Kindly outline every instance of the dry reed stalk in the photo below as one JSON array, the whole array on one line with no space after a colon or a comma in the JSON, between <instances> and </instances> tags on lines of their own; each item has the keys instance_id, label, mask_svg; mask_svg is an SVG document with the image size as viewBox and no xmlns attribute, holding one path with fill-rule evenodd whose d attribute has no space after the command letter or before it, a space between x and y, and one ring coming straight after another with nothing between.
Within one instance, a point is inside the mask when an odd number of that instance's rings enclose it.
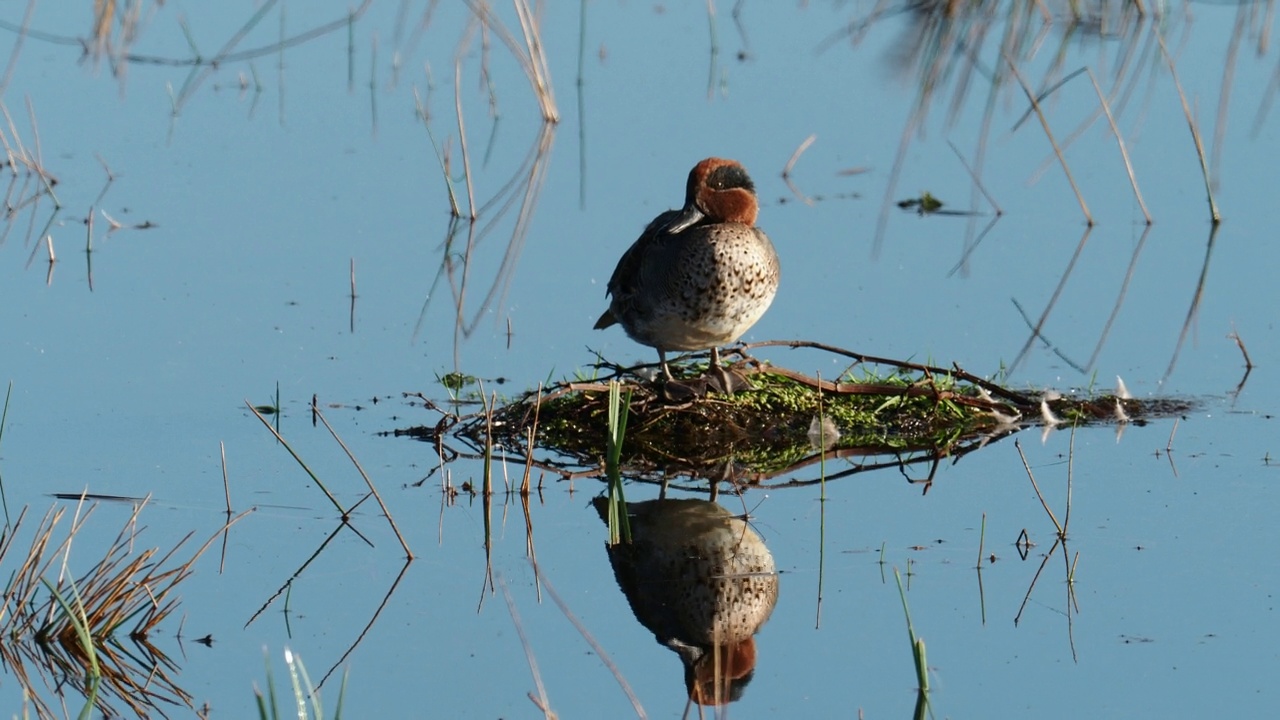
<instances>
[{"instance_id":1,"label":"dry reed stalk","mask_svg":"<svg viewBox=\"0 0 1280 720\"><path fill-rule=\"evenodd\" d=\"M317 406L314 411L320 421L330 433L333 438L345 452L363 479L379 505L390 526L405 552L408 560L414 559L414 555L397 526L388 508L378 492L372 481L357 459L344 442L333 429Z\"/></svg>"},{"instance_id":2,"label":"dry reed stalk","mask_svg":"<svg viewBox=\"0 0 1280 720\"><path fill-rule=\"evenodd\" d=\"M291 446L254 406L246 398L245 403L248 408L273 435L310 477L338 511L344 519L349 518L349 513L333 495Z\"/></svg>"},{"instance_id":3,"label":"dry reed stalk","mask_svg":"<svg viewBox=\"0 0 1280 720\"><path fill-rule=\"evenodd\" d=\"M504 578L499 577L498 582L500 586L520 642L526 657L538 694L536 698L530 692L530 697L543 713L546 720L552 720L558 716L550 709L550 704L545 685L542 679L536 657L522 623L512 595Z\"/></svg>"},{"instance_id":4,"label":"dry reed stalk","mask_svg":"<svg viewBox=\"0 0 1280 720\"><path fill-rule=\"evenodd\" d=\"M555 124L559 122L559 116L551 89L550 74L545 51L542 44L540 32L540 25L527 0L513 0L515 5L524 37L533 74L531 78L542 112L544 121Z\"/></svg>"},{"instance_id":5,"label":"dry reed stalk","mask_svg":"<svg viewBox=\"0 0 1280 720\"><path fill-rule=\"evenodd\" d=\"M1216 236L1221 223L1211 223L1204 259L1196 286L1169 363L1160 381L1161 386L1169 378L1175 367L1186 339L1196 321L1201 304L1204 298L1204 293L1209 275L1210 263L1216 242Z\"/></svg>"},{"instance_id":6,"label":"dry reed stalk","mask_svg":"<svg viewBox=\"0 0 1280 720\"><path fill-rule=\"evenodd\" d=\"M44 168L42 149L38 124L31 98L27 96L25 100L30 125L35 145L35 168L39 177L45 185L47 192L53 200L57 209L61 207L50 181L51 177Z\"/></svg>"},{"instance_id":7,"label":"dry reed stalk","mask_svg":"<svg viewBox=\"0 0 1280 720\"><path fill-rule=\"evenodd\" d=\"M1066 540L1066 535L1065 525L1059 523L1054 512L1052 511L1040 490L1020 445L1019 441L1015 438L1015 445L1022 463L1037 496L1043 507L1053 523L1059 540ZM1070 471L1068 477L1068 497L1070 492ZM1068 502L1068 513L1070 506Z\"/></svg>"},{"instance_id":8,"label":"dry reed stalk","mask_svg":"<svg viewBox=\"0 0 1280 720\"><path fill-rule=\"evenodd\" d=\"M1106 99L1092 71L1086 67L1086 71L1100 102L1101 107L1108 121L1119 148L1134 194L1144 216L1147 225L1151 225L1154 221L1146 206L1139 188L1128 152L1122 136Z\"/></svg>"},{"instance_id":9,"label":"dry reed stalk","mask_svg":"<svg viewBox=\"0 0 1280 720\"><path fill-rule=\"evenodd\" d=\"M168 676L178 667L145 638L178 608L177 585L191 575L193 565L221 531L215 534L182 565L166 567L191 534L158 559L156 547L134 554L133 547L140 530L137 518L147 500L139 502L96 564L75 580L68 564L73 541L97 506L85 509L83 492L66 539L55 550L50 548L52 535L64 513L62 508L51 508L37 528L22 567L15 572L3 600L7 615L2 625L10 641L0 646L0 654L13 670L21 686L29 690L35 687L24 666L28 660L47 680L50 674L79 685L89 682L88 703L111 715L112 701L125 702L136 716L145 716L165 703L191 705L191 697ZM115 652L122 647L116 635L130 619L137 619L129 634L141 656L129 651ZM62 559L56 580L50 583L45 576L60 555ZM35 594L42 585L50 591L47 597L39 601ZM0 547L0 558L9 547L11 536ZM74 597L64 598L67 588Z\"/></svg>"},{"instance_id":10,"label":"dry reed stalk","mask_svg":"<svg viewBox=\"0 0 1280 720\"><path fill-rule=\"evenodd\" d=\"M462 152L464 175L469 205L469 218L474 225L477 218L477 209L473 186L465 125L460 94L461 78L461 65L460 60L455 62L455 107L459 133L459 142Z\"/></svg>"},{"instance_id":11,"label":"dry reed stalk","mask_svg":"<svg viewBox=\"0 0 1280 720\"><path fill-rule=\"evenodd\" d=\"M1151 232L1152 225L1148 224L1144 228L1143 232L1135 246L1113 308L1099 336L1098 341L1090 358L1085 364L1086 372L1093 369L1106 340L1123 305L1128 289L1135 274L1139 257Z\"/></svg>"},{"instance_id":12,"label":"dry reed stalk","mask_svg":"<svg viewBox=\"0 0 1280 720\"><path fill-rule=\"evenodd\" d=\"M1080 257L1092 231L1092 224L1086 228L1043 311L1032 327L1032 333L1022 347L1010 366L1010 372L1017 368L1025 358L1037 338L1043 339L1043 328L1062 293ZM1079 365L1060 353L1055 349L1055 353L1074 368L1083 371Z\"/></svg>"},{"instance_id":13,"label":"dry reed stalk","mask_svg":"<svg viewBox=\"0 0 1280 720\"><path fill-rule=\"evenodd\" d=\"M358 296L356 288L355 260L353 256L350 260L350 294L349 317L349 332L354 335L356 330L355 329L356 303Z\"/></svg>"},{"instance_id":14,"label":"dry reed stalk","mask_svg":"<svg viewBox=\"0 0 1280 720\"><path fill-rule=\"evenodd\" d=\"M56 210L61 209L62 205L53 189L56 179L44 166L41 160L41 156L38 126L32 103L28 96L26 103L30 124L36 147L34 156L28 147L23 144L12 117L5 103L0 100L0 112L5 117L16 152L0 130L0 139L4 144L9 165L12 173L16 176L19 164L23 167L43 185L43 193L35 192L19 205L10 209L19 210L24 204L37 202L42 194L48 195L54 204Z\"/></svg>"},{"instance_id":15,"label":"dry reed stalk","mask_svg":"<svg viewBox=\"0 0 1280 720\"><path fill-rule=\"evenodd\" d=\"M534 408L534 415L532 424L528 431L527 436L525 462L525 468L522 479L520 493L527 497L530 492L530 476L533 463L533 452L535 445L539 417L542 400L543 384L539 381Z\"/></svg>"},{"instance_id":16,"label":"dry reed stalk","mask_svg":"<svg viewBox=\"0 0 1280 720\"><path fill-rule=\"evenodd\" d=\"M1162 36L1158 30L1153 30L1170 71L1192 136L1197 155L1202 171L1212 224L1216 226L1221 222L1221 216L1214 197L1209 169L1200 132L1193 116L1178 76L1174 60L1169 52Z\"/></svg>"},{"instance_id":17,"label":"dry reed stalk","mask_svg":"<svg viewBox=\"0 0 1280 720\"><path fill-rule=\"evenodd\" d=\"M413 91L415 102L415 110L417 115L422 120L444 178L450 204L451 215L455 218L461 217L461 212L449 173L446 158L441 152L430 129L428 113L415 86Z\"/></svg>"},{"instance_id":18,"label":"dry reed stalk","mask_svg":"<svg viewBox=\"0 0 1280 720\"><path fill-rule=\"evenodd\" d=\"M611 673L631 703L639 719L644 720L648 717L638 697L606 650L596 639L582 622L570 609L549 581L544 578L543 582L549 595L560 610L588 644L599 659Z\"/></svg>"},{"instance_id":19,"label":"dry reed stalk","mask_svg":"<svg viewBox=\"0 0 1280 720\"><path fill-rule=\"evenodd\" d=\"M363 15L371 4L373 0L365 0L357 7L348 11L342 18L319 25L289 37L284 37L284 12L281 13L281 38L268 46L232 52L265 17L268 12L277 4L277 0L265 0L255 12L222 46L213 56L203 57L197 52L195 58L176 60L147 57L137 57L126 54L120 59L130 61L143 60L158 64L193 66L193 71L173 99L173 114L178 114L201 84L218 69L225 67L230 63L276 54L280 55L283 64L283 50L342 29L350 27L351 23Z\"/></svg>"},{"instance_id":20,"label":"dry reed stalk","mask_svg":"<svg viewBox=\"0 0 1280 720\"><path fill-rule=\"evenodd\" d=\"M1038 118L1047 137L1055 152L1085 217L1088 226L1092 227L1094 223L1087 205L1070 171L1069 167L1061 150L1053 135L1052 131L1038 101L1018 69L1012 58L1006 52L1002 54L1007 65L1019 83Z\"/></svg>"},{"instance_id":21,"label":"dry reed stalk","mask_svg":"<svg viewBox=\"0 0 1280 720\"><path fill-rule=\"evenodd\" d=\"M1236 22L1232 32L1229 36L1229 43L1223 63L1223 75L1219 86L1220 90L1219 101L1211 152L1211 177L1221 177L1220 165L1227 124L1227 118L1235 69L1238 61L1239 51L1244 39L1249 33L1248 22L1256 6L1252 3L1246 3L1237 6Z\"/></svg>"},{"instance_id":22,"label":"dry reed stalk","mask_svg":"<svg viewBox=\"0 0 1280 720\"><path fill-rule=\"evenodd\" d=\"M492 481L492 460L493 450L492 431L493 409L483 385L483 380L478 381L483 407L484 420L486 429L486 438L483 450L484 457L482 486L484 496L491 496L493 492ZM494 398L496 402L496 392Z\"/></svg>"},{"instance_id":23,"label":"dry reed stalk","mask_svg":"<svg viewBox=\"0 0 1280 720\"><path fill-rule=\"evenodd\" d=\"M540 36L540 26L527 0L513 0L525 42L524 48L494 14L485 2L478 0L466 0L468 6L485 27L492 29L509 49L525 73L538 100L544 121L554 124L559 122L559 115L554 98L548 65Z\"/></svg>"},{"instance_id":24,"label":"dry reed stalk","mask_svg":"<svg viewBox=\"0 0 1280 720\"><path fill-rule=\"evenodd\" d=\"M17 176L20 165L30 168L26 150L23 146L15 125L6 104L0 100L0 114L3 114L9 129L8 138L0 129L0 140L4 147L8 166L12 175Z\"/></svg>"},{"instance_id":25,"label":"dry reed stalk","mask_svg":"<svg viewBox=\"0 0 1280 720\"><path fill-rule=\"evenodd\" d=\"M0 97L3 97L10 82L30 26L30 21L36 5L36 0L29 0L23 18L16 35L7 65L0 83Z\"/></svg>"}]
</instances>

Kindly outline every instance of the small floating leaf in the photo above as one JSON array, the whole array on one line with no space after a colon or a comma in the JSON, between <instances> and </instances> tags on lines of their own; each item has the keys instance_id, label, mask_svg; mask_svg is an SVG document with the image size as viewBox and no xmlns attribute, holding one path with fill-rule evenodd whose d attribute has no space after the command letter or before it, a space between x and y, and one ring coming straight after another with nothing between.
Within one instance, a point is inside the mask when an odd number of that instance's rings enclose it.
<instances>
[{"instance_id":1,"label":"small floating leaf","mask_svg":"<svg viewBox=\"0 0 1280 720\"><path fill-rule=\"evenodd\" d=\"M451 372L439 377L440 383L446 388L453 391L457 391L469 385L475 384L478 379L474 376L458 372Z\"/></svg>"}]
</instances>

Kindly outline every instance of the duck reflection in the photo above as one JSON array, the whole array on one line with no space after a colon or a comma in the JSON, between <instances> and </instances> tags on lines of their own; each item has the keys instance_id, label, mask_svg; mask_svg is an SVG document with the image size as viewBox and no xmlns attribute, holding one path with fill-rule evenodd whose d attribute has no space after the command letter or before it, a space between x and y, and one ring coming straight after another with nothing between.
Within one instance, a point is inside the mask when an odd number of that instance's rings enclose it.
<instances>
[{"instance_id":1,"label":"duck reflection","mask_svg":"<svg viewBox=\"0 0 1280 720\"><path fill-rule=\"evenodd\" d=\"M607 547L615 576L637 619L656 636L657 641L675 651L683 662L685 683L691 700L701 705L722 705L739 699L753 675L756 662L755 634L769 617L777 601L779 584L773 557L758 534L745 521L714 502L695 499L664 499L627 504L633 542ZM598 514L607 522L608 500L600 496L593 501Z\"/></svg>"}]
</instances>

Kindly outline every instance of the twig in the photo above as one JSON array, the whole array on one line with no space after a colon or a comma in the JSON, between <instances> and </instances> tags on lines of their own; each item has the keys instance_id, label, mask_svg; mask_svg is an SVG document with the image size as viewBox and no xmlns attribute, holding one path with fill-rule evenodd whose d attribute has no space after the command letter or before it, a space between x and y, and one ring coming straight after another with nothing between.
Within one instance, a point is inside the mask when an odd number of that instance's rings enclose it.
<instances>
[{"instance_id":1,"label":"twig","mask_svg":"<svg viewBox=\"0 0 1280 720\"><path fill-rule=\"evenodd\" d=\"M1231 333L1229 333L1227 337L1235 341L1243 356L1246 365L1246 369L1251 371L1254 367L1246 348L1242 339L1238 334L1233 325Z\"/></svg>"},{"instance_id":2,"label":"twig","mask_svg":"<svg viewBox=\"0 0 1280 720\"><path fill-rule=\"evenodd\" d=\"M766 347L810 348L848 357L860 363L868 363L889 365L905 369L946 375L978 385L989 392L994 396L1003 398L1017 404L1028 404L1032 402L1028 397L1009 390L997 384L976 376L957 367L945 368L901 361L858 353L824 343L801 340L772 340L743 344L739 349L744 351L755 348ZM771 368L769 372L777 372L780 368ZM825 391L831 392L832 388L828 386Z\"/></svg>"},{"instance_id":3,"label":"twig","mask_svg":"<svg viewBox=\"0 0 1280 720\"><path fill-rule=\"evenodd\" d=\"M471 173L465 126L460 95L461 81L461 60L455 62L455 106L459 132L459 140L463 159L464 175L469 205L469 219L474 223L477 218L477 212Z\"/></svg>"},{"instance_id":4,"label":"twig","mask_svg":"<svg viewBox=\"0 0 1280 720\"><path fill-rule=\"evenodd\" d=\"M1019 441L1015 438L1015 446L1022 461L1025 470L1031 482L1039 500L1054 524L1059 538L1065 537L1063 527L1058 521L1055 515L1048 505L1039 489Z\"/></svg>"}]
</instances>

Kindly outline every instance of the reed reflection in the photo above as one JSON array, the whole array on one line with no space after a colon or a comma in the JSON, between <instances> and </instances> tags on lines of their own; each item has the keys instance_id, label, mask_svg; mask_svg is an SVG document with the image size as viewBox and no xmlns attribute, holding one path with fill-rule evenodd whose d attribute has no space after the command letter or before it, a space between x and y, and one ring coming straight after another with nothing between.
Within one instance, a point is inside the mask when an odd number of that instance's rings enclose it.
<instances>
[{"instance_id":1,"label":"reed reflection","mask_svg":"<svg viewBox=\"0 0 1280 720\"><path fill-rule=\"evenodd\" d=\"M657 641L677 653L684 667L684 681L690 700L701 705L721 705L740 699L755 670L756 658L755 635L770 616L777 601L779 585L774 559L760 536L745 521L714 502L697 499L663 499L626 504L633 541L607 547L615 577L639 622L655 634ZM601 496L593 501L597 511L607 523L609 501Z\"/></svg>"}]
</instances>

